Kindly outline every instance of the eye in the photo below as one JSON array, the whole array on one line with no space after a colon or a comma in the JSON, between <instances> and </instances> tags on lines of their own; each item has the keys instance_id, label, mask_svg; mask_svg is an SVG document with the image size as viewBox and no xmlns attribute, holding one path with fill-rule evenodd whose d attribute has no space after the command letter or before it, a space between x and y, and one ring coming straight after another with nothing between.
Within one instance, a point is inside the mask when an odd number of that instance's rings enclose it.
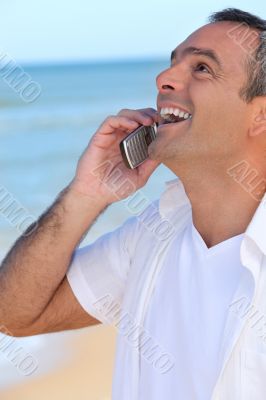
<instances>
[{"instance_id":1,"label":"eye","mask_svg":"<svg viewBox=\"0 0 266 400\"><path fill-rule=\"evenodd\" d=\"M209 67L207 66L205 65L207 64L202 63L198 63L195 68L195 71L198 72L206 73L210 73Z\"/></svg>"}]
</instances>

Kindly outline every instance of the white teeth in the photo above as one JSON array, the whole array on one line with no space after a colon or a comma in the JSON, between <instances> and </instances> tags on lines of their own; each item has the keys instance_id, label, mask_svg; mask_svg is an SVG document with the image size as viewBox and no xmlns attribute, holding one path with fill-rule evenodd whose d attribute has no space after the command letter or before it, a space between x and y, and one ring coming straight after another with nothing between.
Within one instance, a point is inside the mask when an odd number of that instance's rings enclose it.
<instances>
[{"instance_id":1,"label":"white teeth","mask_svg":"<svg viewBox=\"0 0 266 400\"><path fill-rule=\"evenodd\" d=\"M192 117L192 115L184 111L180 110L177 108L162 108L160 112L161 117L165 119L168 119L169 115L174 114L175 116L179 116L181 118L187 119L191 119Z\"/></svg>"},{"instance_id":2,"label":"white teeth","mask_svg":"<svg viewBox=\"0 0 266 400\"><path fill-rule=\"evenodd\" d=\"M180 115L179 114L179 110L178 109L174 109L173 114L176 116Z\"/></svg>"}]
</instances>

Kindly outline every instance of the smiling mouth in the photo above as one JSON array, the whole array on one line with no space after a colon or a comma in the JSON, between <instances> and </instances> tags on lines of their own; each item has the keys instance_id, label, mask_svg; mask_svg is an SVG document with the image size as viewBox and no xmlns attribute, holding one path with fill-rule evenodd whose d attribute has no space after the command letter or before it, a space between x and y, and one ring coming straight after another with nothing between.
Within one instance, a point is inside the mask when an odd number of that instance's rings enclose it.
<instances>
[{"instance_id":1,"label":"smiling mouth","mask_svg":"<svg viewBox=\"0 0 266 400\"><path fill-rule=\"evenodd\" d=\"M187 111L181 110L177 108L162 108L160 111L160 116L162 120L160 125L173 124L174 124L186 121L191 119L192 118L192 114L188 113Z\"/></svg>"}]
</instances>

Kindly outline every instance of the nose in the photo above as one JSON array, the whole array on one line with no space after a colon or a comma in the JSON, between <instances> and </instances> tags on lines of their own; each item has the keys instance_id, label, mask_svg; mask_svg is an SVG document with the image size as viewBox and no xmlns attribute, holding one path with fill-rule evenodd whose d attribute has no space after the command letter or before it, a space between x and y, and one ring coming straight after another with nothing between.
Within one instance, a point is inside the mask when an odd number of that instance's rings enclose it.
<instances>
[{"instance_id":1,"label":"nose","mask_svg":"<svg viewBox=\"0 0 266 400\"><path fill-rule=\"evenodd\" d=\"M185 82L184 81L184 76L182 79L182 76L181 71L177 71L177 67L171 67L161 72L156 78L156 83L158 91L163 94L173 90L179 91L184 89Z\"/></svg>"}]
</instances>

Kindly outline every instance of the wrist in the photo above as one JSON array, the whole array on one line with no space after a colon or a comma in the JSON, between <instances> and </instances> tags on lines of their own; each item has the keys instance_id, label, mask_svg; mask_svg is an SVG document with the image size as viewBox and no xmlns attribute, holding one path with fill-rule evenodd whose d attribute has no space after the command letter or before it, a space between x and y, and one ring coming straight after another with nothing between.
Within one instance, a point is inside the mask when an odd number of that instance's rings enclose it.
<instances>
[{"instance_id":1,"label":"wrist","mask_svg":"<svg viewBox=\"0 0 266 400\"><path fill-rule=\"evenodd\" d=\"M79 201L84 202L87 204L94 204L100 207L100 208L104 208L108 206L109 204L108 200L105 196L100 193L99 189L99 185L94 182L84 184L84 183L76 179L73 179L68 186L67 189L70 194L71 195L78 199Z\"/></svg>"}]
</instances>

